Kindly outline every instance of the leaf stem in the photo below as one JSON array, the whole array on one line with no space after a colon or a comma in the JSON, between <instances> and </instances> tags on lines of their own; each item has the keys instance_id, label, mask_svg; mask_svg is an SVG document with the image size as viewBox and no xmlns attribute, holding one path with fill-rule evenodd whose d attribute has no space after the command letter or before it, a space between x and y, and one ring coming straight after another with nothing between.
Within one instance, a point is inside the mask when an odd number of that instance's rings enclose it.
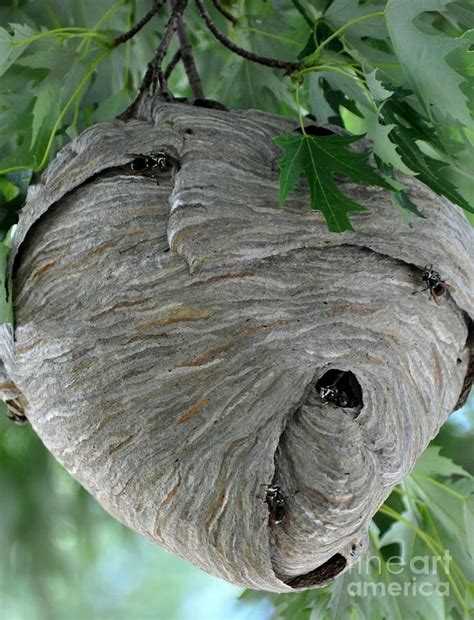
<instances>
[{"instance_id":1,"label":"leaf stem","mask_svg":"<svg viewBox=\"0 0 474 620\"><path fill-rule=\"evenodd\" d=\"M357 17L344 24L338 29L332 33L329 37L322 42L313 53L313 54L308 57L304 64L309 64L318 58L321 50L329 43L333 40L338 37L347 29L355 24L365 20L370 19L374 17L383 17L385 12L375 12L371 13Z\"/></svg>"},{"instance_id":2,"label":"leaf stem","mask_svg":"<svg viewBox=\"0 0 474 620\"><path fill-rule=\"evenodd\" d=\"M296 85L295 94L295 98L299 120L300 125L301 129L303 135L306 135L303 116L302 115L300 102L299 91L301 84L302 83L297 83Z\"/></svg>"},{"instance_id":3,"label":"leaf stem","mask_svg":"<svg viewBox=\"0 0 474 620\"><path fill-rule=\"evenodd\" d=\"M117 0L98 20L94 25L91 30L96 32L104 21L108 20L127 0ZM79 44L77 51L79 52L82 48L82 46L88 42L87 38L84 38Z\"/></svg>"},{"instance_id":4,"label":"leaf stem","mask_svg":"<svg viewBox=\"0 0 474 620\"><path fill-rule=\"evenodd\" d=\"M84 38L91 37L102 40L107 45L112 45L112 40L106 35L87 28L79 28L69 27L67 28L59 28L39 33L30 37L18 40L11 41L11 45L14 47L29 44L36 41L53 36L71 38L80 37Z\"/></svg>"},{"instance_id":5,"label":"leaf stem","mask_svg":"<svg viewBox=\"0 0 474 620\"><path fill-rule=\"evenodd\" d=\"M327 71L331 72L336 73L345 77L358 80L361 79L349 73L345 72L341 70L337 67L333 65L313 65L315 66L308 67L297 72L291 77L297 78L311 72L316 72Z\"/></svg>"}]
</instances>

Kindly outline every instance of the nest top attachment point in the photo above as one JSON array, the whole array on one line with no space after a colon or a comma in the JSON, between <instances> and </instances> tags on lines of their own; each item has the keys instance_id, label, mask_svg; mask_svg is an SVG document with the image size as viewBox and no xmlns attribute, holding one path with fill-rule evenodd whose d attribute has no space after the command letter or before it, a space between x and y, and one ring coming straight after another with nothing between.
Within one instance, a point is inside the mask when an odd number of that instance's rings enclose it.
<instances>
[{"instance_id":1,"label":"nest top attachment point","mask_svg":"<svg viewBox=\"0 0 474 620\"><path fill-rule=\"evenodd\" d=\"M368 209L350 216L356 231L330 234L320 213L308 210L308 190L303 181L283 210L278 207L278 159L282 154L272 138L292 132L296 121L253 111L228 112L184 105L157 103L142 111L147 120L113 121L90 128L59 153L30 194L19 223L10 260L16 325L0 328L2 396L18 407L56 458L120 521L207 571L239 585L276 592L289 592L324 585L358 560L367 548L367 526L383 500L406 474L457 403L471 356L467 343L473 310L473 233L460 210L412 178L404 178L410 197L425 216L408 227L393 208L390 191L340 179L341 190Z\"/></svg>"}]
</instances>

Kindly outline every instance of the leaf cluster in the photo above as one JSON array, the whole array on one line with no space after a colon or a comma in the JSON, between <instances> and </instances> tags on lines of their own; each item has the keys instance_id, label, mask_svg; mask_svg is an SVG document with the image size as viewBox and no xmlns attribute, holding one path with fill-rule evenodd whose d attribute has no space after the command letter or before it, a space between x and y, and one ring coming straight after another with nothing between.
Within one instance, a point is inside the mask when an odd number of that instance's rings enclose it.
<instances>
[{"instance_id":1,"label":"leaf cluster","mask_svg":"<svg viewBox=\"0 0 474 620\"><path fill-rule=\"evenodd\" d=\"M474 132L473 30L474 12L469 1L452 3L446 0L370 0L363 2L349 2L335 0L312 7L308 2L307 7L315 21L300 54L305 66L298 75L308 79L302 90L302 103L319 123L334 123L345 127L353 133L365 134L374 141L373 151L381 172L391 178L395 170L417 177L439 194L444 195L465 209L473 223L474 203L474 151L472 147ZM417 209L402 187L395 195L400 206L416 214ZM311 207L319 209L320 205L314 202Z\"/></svg>"}]
</instances>

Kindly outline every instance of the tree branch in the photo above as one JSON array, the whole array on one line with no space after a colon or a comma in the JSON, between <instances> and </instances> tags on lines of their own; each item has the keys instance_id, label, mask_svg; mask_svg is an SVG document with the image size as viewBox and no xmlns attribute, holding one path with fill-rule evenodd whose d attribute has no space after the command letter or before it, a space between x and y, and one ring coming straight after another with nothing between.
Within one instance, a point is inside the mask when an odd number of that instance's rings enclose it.
<instances>
[{"instance_id":1,"label":"tree branch","mask_svg":"<svg viewBox=\"0 0 474 620\"><path fill-rule=\"evenodd\" d=\"M114 39L114 46L116 47L132 38L136 34L146 25L165 3L167 0L156 0L152 7L144 17L140 20L128 31L119 36Z\"/></svg>"},{"instance_id":2,"label":"tree branch","mask_svg":"<svg viewBox=\"0 0 474 620\"><path fill-rule=\"evenodd\" d=\"M177 28L181 16L187 4L188 0L176 0L172 8L171 15L165 27L161 41L156 52L155 56L150 63L151 71L150 82L147 87L159 85L159 91L167 100L171 99L166 80L162 67L162 63L168 49L172 37Z\"/></svg>"},{"instance_id":3,"label":"tree branch","mask_svg":"<svg viewBox=\"0 0 474 620\"><path fill-rule=\"evenodd\" d=\"M217 28L204 5L203 0L196 0L198 7L200 13L207 26L214 36L226 47L238 55L254 62L267 66L275 68L285 69L288 73L296 71L302 67L302 63L280 60L261 56L240 47L235 44L229 39Z\"/></svg>"},{"instance_id":4,"label":"tree branch","mask_svg":"<svg viewBox=\"0 0 474 620\"><path fill-rule=\"evenodd\" d=\"M172 96L167 87L167 75L164 73L161 65L168 49L170 41L177 27L179 19L187 5L188 0L177 0L172 8L171 15L164 29L163 35L154 57L149 63L144 77L140 86L138 94L130 106L121 114L117 118L125 121L135 116L145 96L150 93L151 87L158 96L167 101L171 100Z\"/></svg>"},{"instance_id":5,"label":"tree branch","mask_svg":"<svg viewBox=\"0 0 474 620\"><path fill-rule=\"evenodd\" d=\"M180 16L177 26L177 33L181 50L181 56L188 79L194 98L204 99L205 97L200 78L194 59L192 52L191 44L190 44L182 18Z\"/></svg>"},{"instance_id":6,"label":"tree branch","mask_svg":"<svg viewBox=\"0 0 474 620\"><path fill-rule=\"evenodd\" d=\"M213 4L218 11L229 21L235 26L238 22L238 19L235 17L223 7L219 0L212 0Z\"/></svg>"}]
</instances>

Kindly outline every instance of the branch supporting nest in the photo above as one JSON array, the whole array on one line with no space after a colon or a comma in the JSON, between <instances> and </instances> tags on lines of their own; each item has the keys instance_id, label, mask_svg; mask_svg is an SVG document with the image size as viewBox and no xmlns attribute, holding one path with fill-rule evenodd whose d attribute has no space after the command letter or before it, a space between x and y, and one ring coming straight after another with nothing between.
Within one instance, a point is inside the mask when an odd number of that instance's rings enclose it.
<instances>
[{"instance_id":1,"label":"branch supporting nest","mask_svg":"<svg viewBox=\"0 0 474 620\"><path fill-rule=\"evenodd\" d=\"M235 44L218 29L208 12L204 4L203 0L196 0L199 11L208 28L216 38L226 47L238 55L248 60L267 66L274 68L285 69L288 74L301 69L302 64L297 62L285 61L262 56L244 49Z\"/></svg>"},{"instance_id":2,"label":"branch supporting nest","mask_svg":"<svg viewBox=\"0 0 474 620\"><path fill-rule=\"evenodd\" d=\"M198 100L205 100L204 92L182 16L189 0L170 0L171 14L164 28L163 35L154 57L150 62L135 99L125 112L117 117L122 120L127 120L135 116L146 96L152 94L164 101L172 101L173 97L168 88L167 80L178 62L182 60L194 98ZM276 59L263 56L242 48L230 40L215 24L207 10L203 0L196 0L199 12L208 28L217 40L230 50L242 57L253 62L273 68L284 69L288 74L301 69L303 63ZM144 17L132 28L126 33L115 39L115 45L119 45L134 36L158 11L163 5L166 0L158 0ZM177 32L180 48L175 54L167 68L163 70L162 65L172 37ZM235 25L238 21L221 5L219 0L213 0L214 5L220 13Z\"/></svg>"},{"instance_id":3,"label":"branch supporting nest","mask_svg":"<svg viewBox=\"0 0 474 620\"><path fill-rule=\"evenodd\" d=\"M158 97L164 101L171 101L173 98L168 88L167 81L167 76L161 67L172 37L178 26L179 21L187 5L188 0L176 0L172 7L170 16L165 26L162 38L155 54L148 67L139 89L137 96L130 106L121 114L117 117L121 120L127 120L134 117L141 103L146 95L152 90ZM173 59L175 62L168 75L174 67L178 60Z\"/></svg>"},{"instance_id":4,"label":"branch supporting nest","mask_svg":"<svg viewBox=\"0 0 474 620\"><path fill-rule=\"evenodd\" d=\"M149 65L149 77L147 81L147 74L140 89L141 91L147 89L151 86L155 88L158 86L159 92L162 96L164 100L171 100L172 96L168 89L167 82L162 67L162 63L168 49L172 37L178 26L182 14L187 4L188 0L177 0L172 7L171 15L164 29L163 36L156 53Z\"/></svg>"},{"instance_id":5,"label":"branch supporting nest","mask_svg":"<svg viewBox=\"0 0 474 620\"><path fill-rule=\"evenodd\" d=\"M194 98L204 99L205 97L200 78L192 52L192 48L190 43L182 17L180 15L177 25L177 34L180 46L181 56L185 70ZM174 6L176 6L176 2L174 2Z\"/></svg>"}]
</instances>

